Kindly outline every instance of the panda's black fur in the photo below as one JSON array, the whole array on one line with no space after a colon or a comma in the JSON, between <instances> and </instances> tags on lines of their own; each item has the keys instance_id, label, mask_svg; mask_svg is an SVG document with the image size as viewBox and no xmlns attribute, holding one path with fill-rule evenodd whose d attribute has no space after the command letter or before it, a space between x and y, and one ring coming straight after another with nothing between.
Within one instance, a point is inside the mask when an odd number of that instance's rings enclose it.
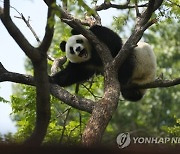
<instances>
[{"instance_id":1,"label":"panda's black fur","mask_svg":"<svg viewBox=\"0 0 180 154\"><path fill-rule=\"evenodd\" d=\"M67 65L65 69L55 74L52 78L53 82L63 87L67 86L84 81L90 78L95 74L99 74L103 72L103 66L100 58L96 50L90 42L83 36L74 30L72 30L72 40L77 42L71 45L70 39L66 42L64 41L60 43L60 47L62 51L67 52L66 54L68 59L70 60ZM137 101L141 99L145 93L145 89L124 89L129 84L142 84L150 82L154 80L155 78L156 60L152 50L149 45L145 43L144 44L140 43L138 47L134 49L129 56L125 61L119 70L118 74L118 78L120 83L121 89L121 93L124 98L131 101ZM106 27L96 25L88 29L95 34L94 35L108 47L113 57L117 55L120 50L122 46L122 41L120 37L115 33L111 30ZM83 57L88 59L79 62L79 59L74 58L75 53L77 53L76 57L81 59ZM85 51L85 44L87 47L87 51ZM78 40L81 37L83 41ZM81 41L84 43L81 46ZM146 50L143 52L140 50ZM146 63L147 60L147 65Z\"/></svg>"}]
</instances>

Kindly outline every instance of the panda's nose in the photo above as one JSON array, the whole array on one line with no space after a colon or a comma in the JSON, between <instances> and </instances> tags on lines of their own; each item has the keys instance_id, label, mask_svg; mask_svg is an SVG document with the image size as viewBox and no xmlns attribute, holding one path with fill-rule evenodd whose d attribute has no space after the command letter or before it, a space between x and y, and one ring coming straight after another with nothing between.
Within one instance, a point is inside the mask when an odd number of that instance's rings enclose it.
<instances>
[{"instance_id":1,"label":"panda's nose","mask_svg":"<svg viewBox=\"0 0 180 154\"><path fill-rule=\"evenodd\" d=\"M79 52L81 51L81 47L80 46L76 48L76 51Z\"/></svg>"}]
</instances>

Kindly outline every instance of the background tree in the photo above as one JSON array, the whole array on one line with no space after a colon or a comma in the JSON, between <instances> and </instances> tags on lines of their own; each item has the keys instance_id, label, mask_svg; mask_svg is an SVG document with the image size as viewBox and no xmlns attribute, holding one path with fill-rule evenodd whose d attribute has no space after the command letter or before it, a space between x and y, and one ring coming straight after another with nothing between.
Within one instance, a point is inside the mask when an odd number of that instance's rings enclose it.
<instances>
[{"instance_id":1,"label":"background tree","mask_svg":"<svg viewBox=\"0 0 180 154\"><path fill-rule=\"evenodd\" d=\"M137 134L139 132L147 136L146 132L159 133L162 125L174 124L174 120L172 117L176 112L178 108L178 87L164 90L158 88L152 91L140 103L132 103L119 100L119 85L116 77L117 70L131 51L129 49L134 48L146 29L158 21L158 25L151 28L143 38L152 43L157 51L158 61L158 65L162 68L157 72L164 73L156 82L141 86L144 88L151 88L172 86L180 83L178 71L179 39L175 32L171 33L169 26L178 26L175 23L179 22L178 1L165 1L161 7L162 1L157 1L151 0L149 1L128 1L123 4L114 4L110 1L105 1L98 6L94 0L94 5L89 5L82 1L70 2L72 1L63 1L61 6L56 5L55 1L44 1L49 6L45 38L37 49L32 47L13 23L9 15L9 1L4 1L4 9L1 8L0 16L3 23L9 32L30 59L34 70L34 77L15 73L9 72L1 65L0 70L0 81L10 81L34 86L37 88L26 86L20 86L18 91L12 97L12 102L13 112L19 128L14 137L15 141L24 141L31 144L41 144L42 142L71 143L77 143L82 141L84 145L93 145L100 142L105 130L104 141L113 141L119 131L133 131ZM47 71L47 51L51 43L52 44L51 52L54 57L58 57L63 55L54 52L60 40L57 41L56 34L61 34L61 39L68 38L69 30L65 25L61 23L55 34L53 43L51 42L53 34L54 18L54 13L65 23L79 31L96 46L97 50L101 57L105 68L105 73L104 85L102 77L95 77L86 83L70 87L66 90L56 85L49 85ZM121 50L122 52L112 59L109 50L101 44L94 35L81 25L89 26L93 24L100 23L99 11L113 8L119 9L122 15L115 17L113 25L118 33L120 31L126 31L123 36L131 35ZM73 12L76 7L75 15L76 19L65 12ZM172 80L165 80L169 74L173 75ZM51 94L57 98L51 97L51 106L49 94ZM163 56L168 57L168 61L164 61ZM120 102L117 112L115 112L118 103ZM59 100L67 104L67 106L59 102ZM88 112L92 115L79 111L79 110ZM174 102L172 106L167 102ZM113 119L111 120L113 113L115 113ZM111 134L111 138L105 138ZM75 110L68 106L79 109ZM51 109L51 121L50 118L50 107ZM127 34L127 27L130 29ZM132 25L136 19L136 24ZM86 15L82 14L85 10ZM111 124L107 127L110 120ZM166 54L163 53L166 49Z\"/></svg>"}]
</instances>

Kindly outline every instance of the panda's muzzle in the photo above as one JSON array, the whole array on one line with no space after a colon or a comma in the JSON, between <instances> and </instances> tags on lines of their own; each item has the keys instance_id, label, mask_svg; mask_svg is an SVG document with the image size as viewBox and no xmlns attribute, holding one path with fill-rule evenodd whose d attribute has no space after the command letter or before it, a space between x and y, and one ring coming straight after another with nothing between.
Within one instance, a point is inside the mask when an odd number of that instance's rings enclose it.
<instances>
[{"instance_id":1,"label":"panda's muzzle","mask_svg":"<svg viewBox=\"0 0 180 154\"><path fill-rule=\"evenodd\" d=\"M84 50L79 51L79 55L77 56L87 58L88 57L88 53L87 50L83 49Z\"/></svg>"}]
</instances>

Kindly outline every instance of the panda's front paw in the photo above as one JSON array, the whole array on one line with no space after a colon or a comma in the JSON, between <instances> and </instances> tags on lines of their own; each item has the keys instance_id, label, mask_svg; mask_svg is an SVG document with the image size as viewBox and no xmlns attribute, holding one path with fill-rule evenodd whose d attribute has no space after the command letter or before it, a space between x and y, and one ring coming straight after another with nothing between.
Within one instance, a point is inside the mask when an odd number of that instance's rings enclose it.
<instances>
[{"instance_id":1,"label":"panda's front paw","mask_svg":"<svg viewBox=\"0 0 180 154\"><path fill-rule=\"evenodd\" d=\"M63 65L67 60L67 59L65 56L60 58L54 60L54 61L51 68L51 76L55 74L59 71L59 67L62 71L63 68L64 70Z\"/></svg>"}]
</instances>

